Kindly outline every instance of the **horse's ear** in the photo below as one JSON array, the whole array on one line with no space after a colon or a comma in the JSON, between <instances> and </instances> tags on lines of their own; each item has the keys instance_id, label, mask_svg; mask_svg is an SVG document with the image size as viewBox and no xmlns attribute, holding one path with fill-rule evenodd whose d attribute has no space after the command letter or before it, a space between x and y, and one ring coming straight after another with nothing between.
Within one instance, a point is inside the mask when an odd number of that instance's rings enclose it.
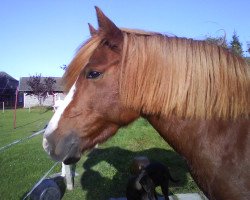
<instances>
[{"instance_id":1,"label":"horse's ear","mask_svg":"<svg viewBox=\"0 0 250 200\"><path fill-rule=\"evenodd\" d=\"M99 32L89 23L88 22L89 29L91 36L93 36L97 34Z\"/></svg>"},{"instance_id":2,"label":"horse's ear","mask_svg":"<svg viewBox=\"0 0 250 200\"><path fill-rule=\"evenodd\" d=\"M108 38L108 39L112 38L113 39L121 39L122 37L122 31L106 16L105 15L97 6L95 6L98 22L99 27L99 31L104 33Z\"/></svg>"}]
</instances>

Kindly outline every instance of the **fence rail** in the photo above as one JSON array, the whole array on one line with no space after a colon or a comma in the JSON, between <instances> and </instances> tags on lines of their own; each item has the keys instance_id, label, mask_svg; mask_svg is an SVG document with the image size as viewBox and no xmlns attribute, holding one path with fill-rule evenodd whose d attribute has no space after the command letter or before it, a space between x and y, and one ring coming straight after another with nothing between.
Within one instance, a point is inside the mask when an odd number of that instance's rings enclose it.
<instances>
[{"instance_id":1,"label":"fence rail","mask_svg":"<svg viewBox=\"0 0 250 200\"><path fill-rule=\"evenodd\" d=\"M10 147L26 140L33 138L33 137L38 135L44 132L46 130L44 129L43 129L39 131L34 133L31 135L24 138L19 139L12 142L0 148L0 152Z\"/></svg>"}]
</instances>

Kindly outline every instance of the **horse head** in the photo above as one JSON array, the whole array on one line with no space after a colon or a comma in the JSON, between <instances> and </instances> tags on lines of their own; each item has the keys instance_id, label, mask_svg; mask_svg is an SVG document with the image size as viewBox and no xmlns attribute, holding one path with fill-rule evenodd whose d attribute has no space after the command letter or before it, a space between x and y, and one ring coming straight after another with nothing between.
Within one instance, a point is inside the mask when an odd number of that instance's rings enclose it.
<instances>
[{"instance_id":1,"label":"horse head","mask_svg":"<svg viewBox=\"0 0 250 200\"><path fill-rule=\"evenodd\" d=\"M120 71L119 66L121 62L121 55L123 40L123 36L122 32L111 20L106 17L100 9L96 7L99 29L95 30L90 24L89 26L90 32L92 37L80 50L69 66L64 76L65 82L71 87L65 99L50 121L44 134L43 147L53 159L62 161L66 164L77 162L85 150L90 149L99 143L103 142L111 136L115 134L120 127L126 125L137 118L140 114L133 110L124 107L119 98L119 83Z\"/></svg>"}]
</instances>

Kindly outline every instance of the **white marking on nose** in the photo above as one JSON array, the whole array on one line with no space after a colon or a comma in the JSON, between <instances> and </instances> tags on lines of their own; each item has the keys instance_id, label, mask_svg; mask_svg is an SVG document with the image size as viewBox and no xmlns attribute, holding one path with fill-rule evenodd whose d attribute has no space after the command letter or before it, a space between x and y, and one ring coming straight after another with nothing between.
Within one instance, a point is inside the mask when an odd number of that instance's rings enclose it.
<instances>
[{"instance_id":1,"label":"white marking on nose","mask_svg":"<svg viewBox=\"0 0 250 200\"><path fill-rule=\"evenodd\" d=\"M50 121L45 131L44 136L46 137L48 136L56 130L58 126L58 123L64 111L73 99L73 98L75 91L75 83L71 88L69 92L62 103L58 108Z\"/></svg>"},{"instance_id":2,"label":"white marking on nose","mask_svg":"<svg viewBox=\"0 0 250 200\"><path fill-rule=\"evenodd\" d=\"M46 151L49 155L51 150L47 140L44 136L43 138L43 143L42 144L45 151Z\"/></svg>"}]
</instances>

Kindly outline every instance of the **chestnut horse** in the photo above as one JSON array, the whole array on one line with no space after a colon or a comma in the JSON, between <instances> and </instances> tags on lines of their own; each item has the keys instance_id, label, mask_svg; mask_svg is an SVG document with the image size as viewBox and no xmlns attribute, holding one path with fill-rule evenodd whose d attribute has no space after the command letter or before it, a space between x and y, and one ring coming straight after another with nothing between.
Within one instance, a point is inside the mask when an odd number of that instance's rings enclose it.
<instances>
[{"instance_id":1,"label":"chestnut horse","mask_svg":"<svg viewBox=\"0 0 250 200\"><path fill-rule=\"evenodd\" d=\"M250 104L250 78L249 67L243 59L234 55L224 48L206 42L183 38L171 37L157 33L126 29L120 29L96 7L99 27L97 31L89 24L91 38L85 43L81 47L65 73L64 78L66 91L69 91L63 103L58 109L49 123L44 135L43 147L53 159L61 161L67 164L77 162L83 152L106 140L117 132L120 127L127 125L141 116L148 120L164 139L181 155L185 158L195 181L209 199L242 200L250 199L250 122L249 118Z\"/></svg>"}]
</instances>

